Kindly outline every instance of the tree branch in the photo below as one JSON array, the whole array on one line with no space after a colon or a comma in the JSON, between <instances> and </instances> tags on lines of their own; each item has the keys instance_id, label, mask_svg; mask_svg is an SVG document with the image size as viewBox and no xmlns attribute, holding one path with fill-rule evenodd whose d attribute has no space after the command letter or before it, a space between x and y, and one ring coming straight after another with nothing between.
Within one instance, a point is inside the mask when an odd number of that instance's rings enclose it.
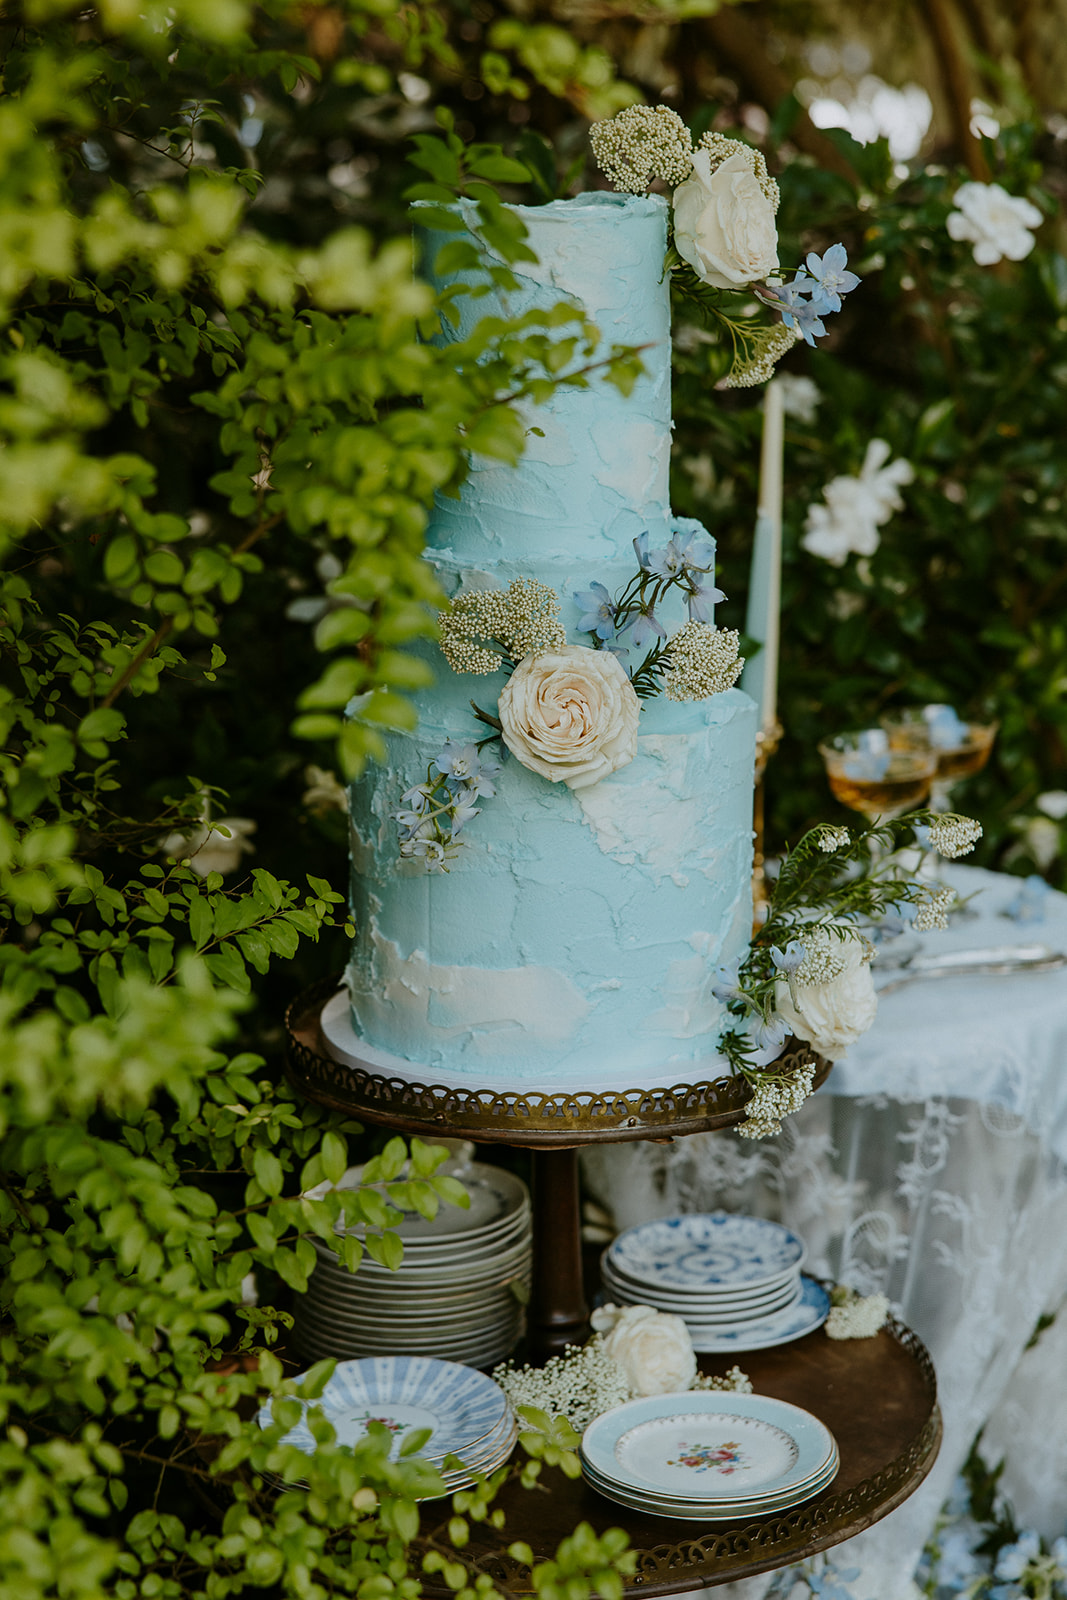
<instances>
[{"instance_id":1,"label":"tree branch","mask_svg":"<svg viewBox=\"0 0 1067 1600\"><path fill-rule=\"evenodd\" d=\"M156 651L173 629L174 623L173 614L165 617L156 630L144 643L119 677L112 685L101 703L102 708L110 708L135 676L140 668Z\"/></svg>"},{"instance_id":2,"label":"tree branch","mask_svg":"<svg viewBox=\"0 0 1067 1600\"><path fill-rule=\"evenodd\" d=\"M737 73L748 92L772 112L794 89L790 77L767 55L762 29L731 5L723 7L711 17L703 19L702 27L718 54ZM790 134L791 141L821 165L858 188L862 182L855 170L827 136L816 128L802 107Z\"/></svg>"},{"instance_id":3,"label":"tree branch","mask_svg":"<svg viewBox=\"0 0 1067 1600\"><path fill-rule=\"evenodd\" d=\"M973 88L968 67L959 43L950 0L925 0L920 8L933 42L952 119L956 146L973 179L986 183L991 180L991 173L980 143L971 130L971 105Z\"/></svg>"}]
</instances>

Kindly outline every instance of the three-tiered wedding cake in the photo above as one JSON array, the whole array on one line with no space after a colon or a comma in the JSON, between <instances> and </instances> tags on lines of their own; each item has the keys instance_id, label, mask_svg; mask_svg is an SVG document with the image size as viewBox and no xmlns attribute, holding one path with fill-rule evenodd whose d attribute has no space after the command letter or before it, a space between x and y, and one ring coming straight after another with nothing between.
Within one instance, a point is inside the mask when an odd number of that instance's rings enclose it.
<instances>
[{"instance_id":1,"label":"three-tiered wedding cake","mask_svg":"<svg viewBox=\"0 0 1067 1600\"><path fill-rule=\"evenodd\" d=\"M716 969L742 955L750 933L755 705L735 687L700 699L662 694L639 705L620 663L640 660L636 627L610 650L589 628L591 584L616 597L632 578L639 558L645 571L670 572L691 548L705 552L697 573L708 571L713 545L699 525L672 518L667 497L671 425L669 283L664 269L668 204L661 198L596 192L537 208L519 208L539 264L519 266L520 290L460 299L460 338L485 314L513 315L570 299L596 323L606 344L641 345L646 372L628 395L597 377L530 410L526 453L515 468L476 458L458 501L439 500L428 531L428 553L447 592L506 591L515 579L532 580L558 593L567 646L549 645L524 690L533 718L547 718L549 764L536 765L531 743L505 731L503 765L462 817L462 842L436 870L398 843L397 814L415 804L412 838L443 748L455 754L493 733L471 713L472 698L492 715L507 681L504 669L483 677L453 670L434 647L437 686L419 695L417 731L390 737L388 762L368 770L351 791L352 908L356 931L346 994L327 1007L322 1024L334 1053L377 1071L424 1082L525 1091L666 1085L717 1075L716 1045L725 1009L712 993ZM596 733L593 763L551 766L558 740L583 742L596 716L615 723ZM684 592L670 590L653 620L661 631L681 628L687 612ZM689 614L710 623L710 579ZM421 242L427 263L450 235L427 233ZM514 674L512 702L532 661L528 657ZM476 212L460 202L475 237Z\"/></svg>"}]
</instances>

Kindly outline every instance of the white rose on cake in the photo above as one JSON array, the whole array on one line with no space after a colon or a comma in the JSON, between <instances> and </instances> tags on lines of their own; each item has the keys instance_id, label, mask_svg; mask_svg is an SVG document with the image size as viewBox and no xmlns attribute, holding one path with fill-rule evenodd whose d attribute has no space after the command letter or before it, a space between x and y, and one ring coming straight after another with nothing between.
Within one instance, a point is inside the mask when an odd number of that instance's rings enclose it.
<instances>
[{"instance_id":1,"label":"white rose on cake","mask_svg":"<svg viewBox=\"0 0 1067 1600\"><path fill-rule=\"evenodd\" d=\"M688 1391L696 1375L697 1365L688 1328L682 1317L656 1312L652 1307L607 1305L594 1312L591 1320L593 1328L603 1335L603 1351L620 1366L635 1398L653 1395Z\"/></svg>"},{"instance_id":2,"label":"white rose on cake","mask_svg":"<svg viewBox=\"0 0 1067 1600\"><path fill-rule=\"evenodd\" d=\"M675 245L680 255L692 266L701 280L717 288L737 288L766 277L779 266L774 208L760 184L751 161L740 153L732 154L713 170L708 151L698 149L693 156L693 175L673 191Z\"/></svg>"},{"instance_id":3,"label":"white rose on cake","mask_svg":"<svg viewBox=\"0 0 1067 1600\"><path fill-rule=\"evenodd\" d=\"M809 1042L818 1053L835 1060L870 1028L875 1018L878 1002L869 968L873 950L866 940L848 934L840 938L825 929L805 935L805 955L799 966L786 977L779 977L776 987L776 1008L797 1038Z\"/></svg>"},{"instance_id":4,"label":"white rose on cake","mask_svg":"<svg viewBox=\"0 0 1067 1600\"><path fill-rule=\"evenodd\" d=\"M570 645L525 657L515 669L500 695L498 710L504 744L525 767L555 782L563 782L573 789L587 787L632 761L636 752L640 703L623 666L614 655L585 646Z\"/></svg>"}]
</instances>

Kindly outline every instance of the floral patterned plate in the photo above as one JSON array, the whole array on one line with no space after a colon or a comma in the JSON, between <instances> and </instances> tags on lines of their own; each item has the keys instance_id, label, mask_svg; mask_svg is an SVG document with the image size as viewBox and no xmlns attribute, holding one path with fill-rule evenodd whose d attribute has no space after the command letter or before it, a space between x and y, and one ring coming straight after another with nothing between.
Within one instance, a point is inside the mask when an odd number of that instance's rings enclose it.
<instances>
[{"instance_id":1,"label":"floral patterned plate","mask_svg":"<svg viewBox=\"0 0 1067 1600\"><path fill-rule=\"evenodd\" d=\"M788 1276L799 1268L806 1250L802 1241L782 1225L749 1216L715 1212L680 1216L638 1225L619 1235L608 1249L608 1259L615 1272L637 1283L686 1292L748 1290Z\"/></svg>"},{"instance_id":2,"label":"floral patterned plate","mask_svg":"<svg viewBox=\"0 0 1067 1600\"><path fill-rule=\"evenodd\" d=\"M834 1437L818 1419L796 1406L764 1396L700 1391L633 1400L594 1420L582 1438L582 1455L599 1480L629 1491L699 1507L701 1503L776 1501L818 1478L836 1453Z\"/></svg>"}]
</instances>

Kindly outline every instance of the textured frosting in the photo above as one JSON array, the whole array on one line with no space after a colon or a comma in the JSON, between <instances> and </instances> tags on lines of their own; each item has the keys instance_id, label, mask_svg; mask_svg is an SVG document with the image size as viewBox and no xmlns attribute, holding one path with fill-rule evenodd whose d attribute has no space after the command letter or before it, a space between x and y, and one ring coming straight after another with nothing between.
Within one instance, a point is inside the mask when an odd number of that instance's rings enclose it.
<instances>
[{"instance_id":1,"label":"textured frosting","mask_svg":"<svg viewBox=\"0 0 1067 1600\"><path fill-rule=\"evenodd\" d=\"M571 792L507 758L496 793L464 831L465 847L444 875L398 859L395 811L405 788L422 781L442 742L480 737L468 701L493 708L504 678L452 674L438 658L439 684L419 697L418 731L391 738L388 763L367 773L352 789L352 904L357 933L350 965L351 1029L380 1067L433 1081L565 1085L682 1080L697 1062L712 1065L723 1008L710 992L714 968L742 953L750 925L751 823L755 706L737 689L698 703L644 702L635 761L589 789ZM613 343L642 344L646 372L627 398L602 381L559 393L532 413L529 447L517 469L476 460L458 501L439 501L428 534L429 553L447 588L504 587L515 575L537 577L559 590L569 639L579 643L573 593L595 579L616 591L635 569L632 539L647 528L653 547L668 540L673 525L666 492L670 434L669 296L663 272L667 206L662 199L596 193L538 208L520 208L539 264L522 266L519 292L462 298L460 335L485 314L512 314L572 297L598 324L604 355ZM421 239L425 263L451 235L427 233Z\"/></svg>"}]
</instances>

